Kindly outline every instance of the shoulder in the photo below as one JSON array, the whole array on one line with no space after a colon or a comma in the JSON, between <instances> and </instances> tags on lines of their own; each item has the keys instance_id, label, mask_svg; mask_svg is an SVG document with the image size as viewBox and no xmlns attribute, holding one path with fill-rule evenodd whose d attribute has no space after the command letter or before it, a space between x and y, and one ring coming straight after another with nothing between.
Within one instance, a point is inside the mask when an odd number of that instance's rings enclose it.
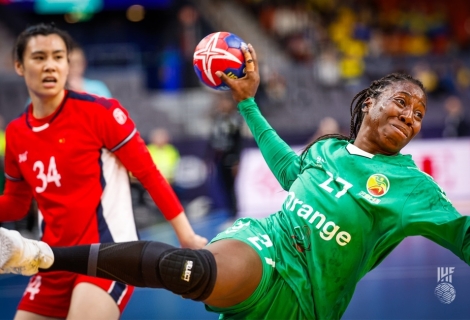
<instances>
[{"instance_id":1,"label":"shoulder","mask_svg":"<svg viewBox=\"0 0 470 320\"><path fill-rule=\"evenodd\" d=\"M108 98L88 93L72 91L69 91L68 96L69 102L74 102L79 104L81 108L85 108L89 111L103 112L107 110L111 110L117 107L124 110L124 108L119 101L113 98Z\"/></svg>"},{"instance_id":2,"label":"shoulder","mask_svg":"<svg viewBox=\"0 0 470 320\"><path fill-rule=\"evenodd\" d=\"M333 152L336 150L341 149L347 146L349 143L347 140L341 139L334 137L330 137L328 138L322 139L316 142L312 145L312 148L317 149L321 149L325 150L327 149L332 151Z\"/></svg>"},{"instance_id":3,"label":"shoulder","mask_svg":"<svg viewBox=\"0 0 470 320\"><path fill-rule=\"evenodd\" d=\"M165 146L168 151L173 153L174 154L178 154L179 152L177 148L173 145L171 144L169 144Z\"/></svg>"},{"instance_id":4,"label":"shoulder","mask_svg":"<svg viewBox=\"0 0 470 320\"><path fill-rule=\"evenodd\" d=\"M76 102L81 103L108 108L112 107L113 103L117 102L117 100L103 97L88 93L84 92L78 92L69 90L68 95L68 99Z\"/></svg>"},{"instance_id":5,"label":"shoulder","mask_svg":"<svg viewBox=\"0 0 470 320\"><path fill-rule=\"evenodd\" d=\"M344 156L344 151L349 142L346 140L339 139L335 137L331 137L319 140L314 143L307 149L301 152L302 161L309 159L317 163L318 161L323 162L328 159L332 160L336 158Z\"/></svg>"},{"instance_id":6,"label":"shoulder","mask_svg":"<svg viewBox=\"0 0 470 320\"><path fill-rule=\"evenodd\" d=\"M7 134L13 131L13 130L22 129L23 129L23 127L27 126L25 118L26 115L25 115L27 111L25 110L20 115L9 122L6 127L5 132Z\"/></svg>"},{"instance_id":7,"label":"shoulder","mask_svg":"<svg viewBox=\"0 0 470 320\"><path fill-rule=\"evenodd\" d=\"M411 180L414 176L415 182L415 188L413 193L420 198L424 199L428 197L433 198L437 196L442 200L446 202L450 202L445 192L441 187L434 179L433 177L426 173L422 171L417 167L408 167L414 174L410 176Z\"/></svg>"}]
</instances>

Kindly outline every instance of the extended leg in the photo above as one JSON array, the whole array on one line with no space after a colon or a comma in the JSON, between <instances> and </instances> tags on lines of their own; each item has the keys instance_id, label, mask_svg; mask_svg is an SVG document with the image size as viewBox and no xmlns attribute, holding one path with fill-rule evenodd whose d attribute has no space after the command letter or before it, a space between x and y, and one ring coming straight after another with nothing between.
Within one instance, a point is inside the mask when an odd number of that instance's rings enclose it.
<instances>
[{"instance_id":1,"label":"extended leg","mask_svg":"<svg viewBox=\"0 0 470 320\"><path fill-rule=\"evenodd\" d=\"M248 298L258 286L262 275L262 262L257 252L247 244L237 240L230 239L218 241L209 245L206 250L180 249L164 243L144 241L136 241L124 243L98 244L58 248L51 248L43 242L25 239L16 232L0 228L0 273L17 273L28 275L36 273L41 266L41 271L67 271L104 278L142 287L164 288L186 298L204 302L215 307L229 307L241 302Z\"/></svg>"},{"instance_id":2,"label":"extended leg","mask_svg":"<svg viewBox=\"0 0 470 320\"><path fill-rule=\"evenodd\" d=\"M164 288L186 298L201 301L207 298L213 290L217 274L217 269L215 259L212 253L207 250L180 249L164 243L145 241L135 241L123 243L117 243L86 245L71 247L61 247L51 248L43 242L24 238L16 231L0 228L0 273L14 273L26 275L31 275L37 273L39 268L43 271L67 271L114 280L136 286L145 287Z\"/></svg>"},{"instance_id":3,"label":"extended leg","mask_svg":"<svg viewBox=\"0 0 470 320\"><path fill-rule=\"evenodd\" d=\"M164 288L183 297L199 301L208 298L214 286L217 273L215 260L211 252L204 250L181 249L161 242L139 241L134 241L123 243L111 243L59 248L52 248L55 257L55 261L51 268L41 271L54 271L61 270L105 278L141 287Z\"/></svg>"}]
</instances>

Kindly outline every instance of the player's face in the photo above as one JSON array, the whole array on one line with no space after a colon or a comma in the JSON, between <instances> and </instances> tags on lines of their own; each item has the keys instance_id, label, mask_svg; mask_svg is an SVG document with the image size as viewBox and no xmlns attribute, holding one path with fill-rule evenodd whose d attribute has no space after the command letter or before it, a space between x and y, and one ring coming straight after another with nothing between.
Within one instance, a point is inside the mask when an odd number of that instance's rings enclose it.
<instances>
[{"instance_id":1,"label":"player's face","mask_svg":"<svg viewBox=\"0 0 470 320\"><path fill-rule=\"evenodd\" d=\"M34 95L45 99L54 97L61 93L64 88L69 70L66 45L60 36L56 34L51 34L46 36L38 35L30 38L25 49L22 64L16 60L15 67L16 71L19 75L24 77L26 84L31 95Z\"/></svg>"},{"instance_id":2,"label":"player's face","mask_svg":"<svg viewBox=\"0 0 470 320\"><path fill-rule=\"evenodd\" d=\"M397 153L404 147L420 132L423 118L426 111L426 96L422 89L414 83L407 81L401 81L390 85L375 99L366 99L364 108L365 114L362 125L355 144L362 149L374 154L383 154L392 155Z\"/></svg>"}]
</instances>

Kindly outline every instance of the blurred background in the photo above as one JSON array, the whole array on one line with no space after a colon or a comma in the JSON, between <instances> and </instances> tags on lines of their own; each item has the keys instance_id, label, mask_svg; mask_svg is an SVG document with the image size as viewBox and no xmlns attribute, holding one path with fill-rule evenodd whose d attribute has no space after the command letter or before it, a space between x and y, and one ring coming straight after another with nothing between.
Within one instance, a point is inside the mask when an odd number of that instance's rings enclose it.
<instances>
[{"instance_id":1,"label":"blurred background","mask_svg":"<svg viewBox=\"0 0 470 320\"><path fill-rule=\"evenodd\" d=\"M166 146L153 149L157 164L173 186L197 232L210 239L240 216L265 216L279 209L285 194L268 169L230 98L201 85L193 69L192 58L195 46L207 34L217 31L230 31L254 46L258 54L261 73L261 85L256 98L263 113L280 135L298 151L316 136L330 132L349 133L350 103L354 96L372 81L394 71L404 71L421 80L428 91L428 107L421 134L403 151L411 154L422 170L433 176L462 214L470 214L470 168L470 1L464 0L433 1L425 0L289 0L193 0L0 0L0 139L6 125L24 110L28 97L23 79L15 75L11 54L15 38L26 26L42 22L51 22L68 31L83 50L81 76L102 82L129 112L149 146ZM363 279L345 315L346 319L470 319L470 268L452 254L423 238L408 238L377 268ZM204 306L160 290L137 289L123 315L122 319L216 319L217 315L205 311ZM177 244L170 228L140 184L131 178L135 216L141 237ZM17 276L0 276L0 319L11 319L28 279ZM438 268L454 268L451 282L456 291L452 301L439 299L436 294ZM19 230L26 237L38 237L34 204L29 215L22 221L1 225ZM221 163L231 165L228 172L221 170Z\"/></svg>"}]
</instances>

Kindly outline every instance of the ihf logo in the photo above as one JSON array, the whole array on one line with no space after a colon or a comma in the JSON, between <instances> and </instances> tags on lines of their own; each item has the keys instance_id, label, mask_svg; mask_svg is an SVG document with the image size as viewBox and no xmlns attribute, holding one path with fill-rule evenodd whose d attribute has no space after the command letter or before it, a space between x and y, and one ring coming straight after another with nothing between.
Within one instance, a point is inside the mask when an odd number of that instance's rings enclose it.
<instances>
[{"instance_id":1,"label":"ihf logo","mask_svg":"<svg viewBox=\"0 0 470 320\"><path fill-rule=\"evenodd\" d=\"M438 284L435 289L434 292L437 297L441 302L445 304L449 304L454 301L456 295L456 291L452 283L452 275L454 272L455 267L437 267L437 280Z\"/></svg>"}]
</instances>

